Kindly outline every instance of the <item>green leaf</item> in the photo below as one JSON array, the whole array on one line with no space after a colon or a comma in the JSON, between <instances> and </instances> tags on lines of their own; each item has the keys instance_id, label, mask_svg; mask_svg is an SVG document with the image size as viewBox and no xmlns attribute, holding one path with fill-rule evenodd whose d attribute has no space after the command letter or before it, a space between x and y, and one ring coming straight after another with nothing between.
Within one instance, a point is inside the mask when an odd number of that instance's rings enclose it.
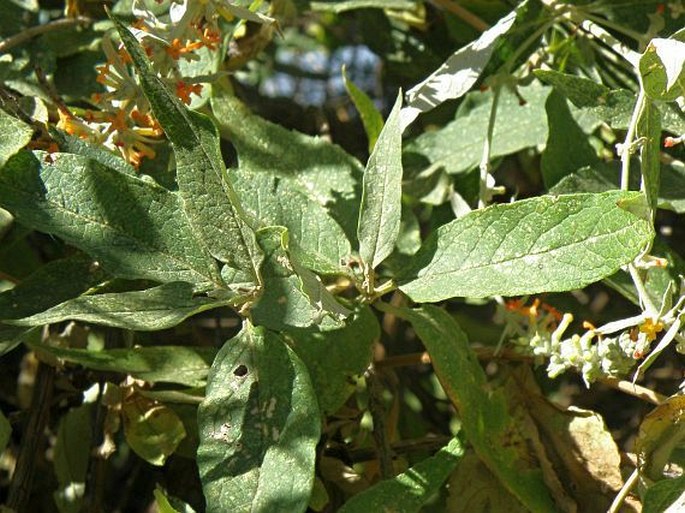
<instances>
[{"instance_id":1,"label":"green leaf","mask_svg":"<svg viewBox=\"0 0 685 513\"><path fill-rule=\"evenodd\" d=\"M97 162L80 156L60 153L51 155L41 152L32 153L24 151L12 157L0 174L0 205L8 210L24 225L40 231L58 236L96 258L106 271L124 279L149 279L162 282L183 281L193 283L198 291L223 287L215 262L197 238L183 213L182 202L177 195L151 182L106 168Z\"/></svg>"},{"instance_id":2,"label":"green leaf","mask_svg":"<svg viewBox=\"0 0 685 513\"><path fill-rule=\"evenodd\" d=\"M606 164L601 162L590 168L582 168L567 176L550 189L550 194L565 194L581 192L603 192L619 188L620 180L620 168L618 161ZM661 164L659 173L660 191L658 197L658 208L680 213L685 212L685 163L675 160L667 164ZM636 189L640 187L640 176L631 173L630 184L630 189Z\"/></svg>"},{"instance_id":3,"label":"green leaf","mask_svg":"<svg viewBox=\"0 0 685 513\"><path fill-rule=\"evenodd\" d=\"M58 483L57 489L53 494L56 503L60 513L79 513L84 506L85 486L89 462L91 461L92 421L94 417L94 409L93 404L84 404L70 410L61 418L53 453L54 468Z\"/></svg>"},{"instance_id":4,"label":"green leaf","mask_svg":"<svg viewBox=\"0 0 685 513\"><path fill-rule=\"evenodd\" d=\"M253 232L246 222L247 218L229 181L221 155L217 130L209 118L188 110L153 71L143 50L135 38L122 23L115 19L115 25L139 75L140 83L156 117L172 144L176 160L178 185L183 201L182 206L187 213L191 224L200 235L214 257L238 269L250 272L257 279L257 270L261 257L258 253Z\"/></svg>"},{"instance_id":5,"label":"green leaf","mask_svg":"<svg viewBox=\"0 0 685 513\"><path fill-rule=\"evenodd\" d=\"M661 114L655 104L650 99L645 99L644 107L638 122L636 134L638 138L643 138L640 148L640 155L642 182L642 189L645 191L649 207L654 214L657 208L658 198L660 187L661 159Z\"/></svg>"},{"instance_id":6,"label":"green leaf","mask_svg":"<svg viewBox=\"0 0 685 513\"><path fill-rule=\"evenodd\" d=\"M18 319L42 312L48 309L83 293L106 279L106 275L95 261L83 254L50 262L42 266L34 273L10 290L0 293L0 320Z\"/></svg>"},{"instance_id":7,"label":"green leaf","mask_svg":"<svg viewBox=\"0 0 685 513\"><path fill-rule=\"evenodd\" d=\"M627 129L635 102L636 94L626 90L612 90L607 87L592 80L551 70L535 70L533 74L545 83L552 85L555 89L568 98L576 107L588 110L601 119L607 122L613 129Z\"/></svg>"},{"instance_id":8,"label":"green leaf","mask_svg":"<svg viewBox=\"0 0 685 513\"><path fill-rule=\"evenodd\" d=\"M98 162L104 166L120 172L134 176L137 174L136 169L119 156L96 144L91 143L78 137L69 135L55 128L49 130L51 136L59 146L61 152L76 154Z\"/></svg>"},{"instance_id":9,"label":"green leaf","mask_svg":"<svg viewBox=\"0 0 685 513\"><path fill-rule=\"evenodd\" d=\"M158 484L153 492L158 510L158 513L195 513L195 510L187 504L174 497L169 497L163 489Z\"/></svg>"},{"instance_id":10,"label":"green leaf","mask_svg":"<svg viewBox=\"0 0 685 513\"><path fill-rule=\"evenodd\" d=\"M134 378L150 382L176 383L192 387L204 385L212 361L216 353L215 348L207 348L184 346L165 346L137 347L126 349L114 349L98 351L50 346L39 343L28 343L33 350L47 353L64 361L77 364L92 370L129 374Z\"/></svg>"},{"instance_id":11,"label":"green leaf","mask_svg":"<svg viewBox=\"0 0 685 513\"><path fill-rule=\"evenodd\" d=\"M3 453L9 441L11 434L12 429L10 424L4 414L0 410L0 454Z\"/></svg>"},{"instance_id":12,"label":"green leaf","mask_svg":"<svg viewBox=\"0 0 685 513\"><path fill-rule=\"evenodd\" d=\"M265 256L261 272L265 280L261 296L252 309L252 317L255 323L278 331L287 327L306 327L319 322L328 314L337 322L351 313L336 301L316 276L298 263L289 246L289 231L283 227L269 227L257 231L257 240Z\"/></svg>"},{"instance_id":13,"label":"green leaf","mask_svg":"<svg viewBox=\"0 0 685 513\"><path fill-rule=\"evenodd\" d=\"M6 113L4 110L0 109L0 168L2 168L10 157L27 145L31 139L33 132L32 128L25 123Z\"/></svg>"},{"instance_id":14,"label":"green leaf","mask_svg":"<svg viewBox=\"0 0 685 513\"><path fill-rule=\"evenodd\" d=\"M685 476L681 476L675 478L665 479L654 484L646 490L642 504L642 513L665 513L667 510L674 513L685 508Z\"/></svg>"},{"instance_id":15,"label":"green leaf","mask_svg":"<svg viewBox=\"0 0 685 513\"><path fill-rule=\"evenodd\" d=\"M416 7L415 1L411 0L345 0L341 1L333 0L325 1L312 1L310 5L312 10L316 11L331 12L337 14L351 10L368 8L389 9L395 9L399 10L408 9L410 10Z\"/></svg>"},{"instance_id":16,"label":"green leaf","mask_svg":"<svg viewBox=\"0 0 685 513\"><path fill-rule=\"evenodd\" d=\"M558 91L553 91L548 97L546 103L549 130L549 134L544 152L541 157L541 169L546 188L549 188L566 176L585 166L591 166L599 161L595 151L588 141L587 136L574 120L565 98Z\"/></svg>"},{"instance_id":17,"label":"green leaf","mask_svg":"<svg viewBox=\"0 0 685 513\"><path fill-rule=\"evenodd\" d=\"M381 114L366 93L358 88L352 81L348 79L345 67L343 65L342 72L345 87L356 108L359 113L368 141L369 154L371 153L382 130L384 123Z\"/></svg>"},{"instance_id":18,"label":"green leaf","mask_svg":"<svg viewBox=\"0 0 685 513\"><path fill-rule=\"evenodd\" d=\"M315 450L320 434L320 422L317 401L305 366L278 334L247 324L237 336L224 344L213 363L208 382L206 396L198 411L198 419L201 440L197 460L207 505L207 513L241 512L260 513L298 513L306 510L314 481Z\"/></svg>"},{"instance_id":19,"label":"green leaf","mask_svg":"<svg viewBox=\"0 0 685 513\"><path fill-rule=\"evenodd\" d=\"M74 320L137 331L153 331L171 328L193 315L211 309L228 305L229 301L220 301L204 297L193 297L191 284L184 282L172 282L145 290L115 293L107 293L81 296L67 301L40 313L27 317L6 321L8 324L22 326L36 326L61 322L65 320Z\"/></svg>"},{"instance_id":20,"label":"green leaf","mask_svg":"<svg viewBox=\"0 0 685 513\"><path fill-rule=\"evenodd\" d=\"M430 355L434 370L446 394L458 410L465 435L480 458L507 489L532 512L548 513L557 510L544 483L541 470L521 458L520 449L516 448L518 432L521 428L516 426L516 419L508 414L506 397L499 391L489 390L484 373L471 347L465 334L455 320L445 311L429 304L417 309L392 309L392 313L410 322Z\"/></svg>"},{"instance_id":21,"label":"green leaf","mask_svg":"<svg viewBox=\"0 0 685 513\"><path fill-rule=\"evenodd\" d=\"M354 496L339 509L339 513L361 513L387 511L395 511L405 513L417 513L422 510L422 506L435 494L456 467L464 453L463 445L455 437L443 448L434 455L418 463L403 473L391 479L384 480L361 493Z\"/></svg>"},{"instance_id":22,"label":"green leaf","mask_svg":"<svg viewBox=\"0 0 685 513\"><path fill-rule=\"evenodd\" d=\"M400 115L402 131L414 121L419 114L429 111L448 100L456 99L466 94L477 81L488 63L500 39L512 29L519 16L524 17L530 1L519 2L517 8L501 19L493 26L481 34L478 39L461 48L454 53L435 71L427 78L407 92L407 105L401 111Z\"/></svg>"},{"instance_id":23,"label":"green leaf","mask_svg":"<svg viewBox=\"0 0 685 513\"><path fill-rule=\"evenodd\" d=\"M352 316L348 318L344 327L335 329L324 327L314 327L303 329L289 328L286 333L292 340L292 347L308 369L321 411L325 414L333 414L340 408L355 390L355 377L364 373L372 358L371 349L373 342L380 338L380 328L377 320L368 307L359 307Z\"/></svg>"},{"instance_id":24,"label":"green leaf","mask_svg":"<svg viewBox=\"0 0 685 513\"><path fill-rule=\"evenodd\" d=\"M619 207L619 201L636 200L641 193L615 191L604 193L537 197L508 204L495 205L470 213L439 228L428 239L413 259L413 263L400 279L401 289L417 302L439 301L453 297L485 297L495 295L510 296L581 288L612 274L635 258L653 239L651 223Z\"/></svg>"},{"instance_id":25,"label":"green leaf","mask_svg":"<svg viewBox=\"0 0 685 513\"><path fill-rule=\"evenodd\" d=\"M647 96L653 100L666 101L672 101L685 93L685 42L674 39L667 39L658 38L652 39L640 59L639 67L642 85Z\"/></svg>"},{"instance_id":26,"label":"green leaf","mask_svg":"<svg viewBox=\"0 0 685 513\"><path fill-rule=\"evenodd\" d=\"M37 328L28 329L5 325L0 322L0 356L10 352L23 342L35 339L40 339L40 334L41 330Z\"/></svg>"},{"instance_id":27,"label":"green leaf","mask_svg":"<svg viewBox=\"0 0 685 513\"><path fill-rule=\"evenodd\" d=\"M362 260L370 269L374 269L392 253L400 231L402 183L402 138L399 122L399 113L402 103L402 96L400 91L390 115L371 154L364 173L363 189L357 233L360 245L359 253Z\"/></svg>"},{"instance_id":28,"label":"green leaf","mask_svg":"<svg viewBox=\"0 0 685 513\"><path fill-rule=\"evenodd\" d=\"M212 109L224 137L230 139L238 153L239 167L230 171L234 186L249 213L262 222L264 226L284 226L288 228L294 244L309 256L307 266L319 272L340 272L340 261L351 254L350 241L355 240L359 208L359 193L357 189L363 171L359 162L339 147L317 137L313 137L288 130L254 115L237 99L226 91L219 90L211 100Z\"/></svg>"},{"instance_id":29,"label":"green leaf","mask_svg":"<svg viewBox=\"0 0 685 513\"><path fill-rule=\"evenodd\" d=\"M138 393L134 394L124 399L121 412L126 440L131 449L143 459L155 466L162 466L187 434L181 420L175 412L167 406L145 397Z\"/></svg>"},{"instance_id":30,"label":"green leaf","mask_svg":"<svg viewBox=\"0 0 685 513\"><path fill-rule=\"evenodd\" d=\"M450 174L462 173L477 167L482 157L483 145L487 131L492 99L492 92L473 92L464 101L476 105L469 109L460 109L455 119L440 130L424 133L405 146L405 154L419 154L430 162L430 168L442 167ZM548 136L547 117L544 106L551 89L535 82L529 86L517 89L521 97L525 100L525 104L521 104L519 98L507 89L501 90L492 141L491 155L493 159L516 152L529 147L544 146Z\"/></svg>"}]
</instances>

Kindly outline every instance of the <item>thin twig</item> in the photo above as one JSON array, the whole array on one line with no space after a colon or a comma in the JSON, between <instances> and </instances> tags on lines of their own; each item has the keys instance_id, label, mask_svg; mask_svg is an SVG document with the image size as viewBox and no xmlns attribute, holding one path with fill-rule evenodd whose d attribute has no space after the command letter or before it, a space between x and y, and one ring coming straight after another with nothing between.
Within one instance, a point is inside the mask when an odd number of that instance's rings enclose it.
<instances>
[{"instance_id":1,"label":"thin twig","mask_svg":"<svg viewBox=\"0 0 685 513\"><path fill-rule=\"evenodd\" d=\"M631 383L633 382L607 377L598 379L600 382L610 387L625 393L657 405L662 403L668 398L664 395L660 394L645 387Z\"/></svg>"},{"instance_id":2,"label":"thin twig","mask_svg":"<svg viewBox=\"0 0 685 513\"><path fill-rule=\"evenodd\" d=\"M21 440L21 445L12 481L10 485L7 502L8 507L19 513L25 513L32 488L34 475L40 449L44 439L44 433L48 420L52 396L55 373L55 368L39 361L36 374L28 421Z\"/></svg>"},{"instance_id":3,"label":"thin twig","mask_svg":"<svg viewBox=\"0 0 685 513\"><path fill-rule=\"evenodd\" d=\"M616 496L610 507L607 511L607 513L618 513L626 498L632 489L637 484L638 480L639 474L637 469L635 469Z\"/></svg>"},{"instance_id":4,"label":"thin twig","mask_svg":"<svg viewBox=\"0 0 685 513\"><path fill-rule=\"evenodd\" d=\"M476 15L452 0L431 0L433 4L443 8L455 15L478 31L483 32L489 29L490 27L486 22Z\"/></svg>"},{"instance_id":5,"label":"thin twig","mask_svg":"<svg viewBox=\"0 0 685 513\"><path fill-rule=\"evenodd\" d=\"M501 88L501 84L498 83L494 86L492 102L488 123L486 137L483 144L483 149L482 156L479 168L480 170L480 182L478 208L484 208L490 200L491 191L488 182L491 168L490 161L492 142L495 124L497 109L499 101Z\"/></svg>"},{"instance_id":6,"label":"thin twig","mask_svg":"<svg viewBox=\"0 0 685 513\"><path fill-rule=\"evenodd\" d=\"M599 378L598 381L609 387L657 405L665 401L667 397L649 389L626 380L621 380L616 378L606 377L604 378ZM421 352L389 357L374 364L379 368L392 368L425 364L430 364L431 360L430 355L426 352ZM482 348L473 348L476 355L479 360L485 360L500 359L514 361L533 361L532 357L528 355L522 354L510 349L503 349L495 355L495 349L487 347Z\"/></svg>"},{"instance_id":7,"label":"thin twig","mask_svg":"<svg viewBox=\"0 0 685 513\"><path fill-rule=\"evenodd\" d=\"M88 25L93 21L89 18L80 16L75 18L63 18L46 23L42 25L33 26L5 39L0 41L0 53L6 52L12 48L28 41L33 38L51 31L82 25Z\"/></svg>"},{"instance_id":8,"label":"thin twig","mask_svg":"<svg viewBox=\"0 0 685 513\"><path fill-rule=\"evenodd\" d=\"M630 165L630 161L633 150L634 140L637 129L638 122L644 109L645 101L644 91L641 89L637 99L635 107L633 111L624 142L619 146L621 161L621 179L620 188L627 191L629 187Z\"/></svg>"}]
</instances>

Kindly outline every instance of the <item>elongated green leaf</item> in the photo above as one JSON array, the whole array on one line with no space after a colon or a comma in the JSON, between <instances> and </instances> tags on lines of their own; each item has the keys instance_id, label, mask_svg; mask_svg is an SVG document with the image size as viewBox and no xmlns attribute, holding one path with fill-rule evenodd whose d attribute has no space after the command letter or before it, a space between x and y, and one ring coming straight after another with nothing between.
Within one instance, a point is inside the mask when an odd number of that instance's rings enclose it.
<instances>
[{"instance_id":1,"label":"elongated green leaf","mask_svg":"<svg viewBox=\"0 0 685 513\"><path fill-rule=\"evenodd\" d=\"M43 312L23 318L5 321L9 324L21 326L36 326L55 323L67 320L74 320L138 331L152 331L171 328L191 316L210 309L226 306L229 302L203 297L192 298L192 285L184 282L171 282L147 290L116 293L108 293L82 296L66 301Z\"/></svg>"},{"instance_id":2,"label":"elongated green leaf","mask_svg":"<svg viewBox=\"0 0 685 513\"><path fill-rule=\"evenodd\" d=\"M529 17L532 3L538 11L540 3L527 0L519 3L516 9L501 19L493 26L481 34L478 39L459 49L451 56L434 72L430 76L407 92L407 106L403 108L400 115L402 131L414 121L419 114L429 111L448 100L456 99L467 93L477 81L489 62L502 37L514 27L516 21ZM528 23L526 29L531 29L536 24Z\"/></svg>"},{"instance_id":3,"label":"elongated green leaf","mask_svg":"<svg viewBox=\"0 0 685 513\"><path fill-rule=\"evenodd\" d=\"M649 206L653 213L656 211L660 189L661 167L660 154L661 146L661 114L654 103L650 99L645 99L645 105L637 125L637 136L643 139L640 149L640 155L642 182L642 187L645 192Z\"/></svg>"},{"instance_id":4,"label":"elongated green leaf","mask_svg":"<svg viewBox=\"0 0 685 513\"><path fill-rule=\"evenodd\" d=\"M565 194L581 192L603 192L620 188L620 166L618 162L607 163L599 163L591 168L583 168L567 176L550 189L550 194ZM658 208L680 213L685 212L685 163L675 160L669 164L661 163L659 174L659 194L657 200ZM630 190L640 188L640 177L633 172L630 179Z\"/></svg>"},{"instance_id":5,"label":"elongated green leaf","mask_svg":"<svg viewBox=\"0 0 685 513\"><path fill-rule=\"evenodd\" d=\"M8 114L4 110L0 109L0 168L2 168L9 158L23 148L31 139L33 131L30 126Z\"/></svg>"},{"instance_id":6,"label":"elongated green leaf","mask_svg":"<svg viewBox=\"0 0 685 513\"><path fill-rule=\"evenodd\" d=\"M635 258L650 242L653 236L651 223L621 208L618 203L639 200L640 194L614 191L596 194L576 194L553 197L539 197L508 204L496 205L470 213L439 228L424 244L414 258L412 266L403 275L400 288L417 302L432 302L454 297L485 297L493 295L519 295L581 288L612 274Z\"/></svg>"},{"instance_id":7,"label":"elongated green leaf","mask_svg":"<svg viewBox=\"0 0 685 513\"><path fill-rule=\"evenodd\" d=\"M319 272L340 272L340 260L348 257L351 251L350 241L355 240L359 206L358 182L361 178L362 168L358 161L338 147L322 139L287 130L250 113L240 101L226 91L219 90L212 99L211 104L223 136L231 140L238 153L239 167L231 172L233 184L248 211L266 226L286 226L290 232L293 244L301 248L306 265Z\"/></svg>"},{"instance_id":8,"label":"elongated green leaf","mask_svg":"<svg viewBox=\"0 0 685 513\"><path fill-rule=\"evenodd\" d=\"M611 89L594 81L581 77L552 70L535 70L533 74L545 83L552 85L556 90L565 96L578 108L591 107L595 107L601 104L605 104ZM630 110L626 114L630 116Z\"/></svg>"},{"instance_id":9,"label":"elongated green leaf","mask_svg":"<svg viewBox=\"0 0 685 513\"><path fill-rule=\"evenodd\" d=\"M541 157L541 169L546 188L549 188L566 176L585 166L591 166L599 160L586 135L573 118L565 98L558 91L554 91L547 97L546 106L549 128L549 135L544 152Z\"/></svg>"},{"instance_id":10,"label":"elongated green leaf","mask_svg":"<svg viewBox=\"0 0 685 513\"><path fill-rule=\"evenodd\" d=\"M209 513L297 513L306 511L314 480L315 449L320 433L320 422L317 401L305 366L278 335L263 328L246 325L239 335L225 343L217 355L208 379L206 396L198 411L198 420L201 438L197 460Z\"/></svg>"},{"instance_id":11,"label":"elongated green leaf","mask_svg":"<svg viewBox=\"0 0 685 513\"><path fill-rule=\"evenodd\" d=\"M133 175L137 174L136 169L120 157L114 154L103 147L89 142L74 136L69 135L53 127L50 131L51 137L57 142L62 152L76 154L98 162L104 166L115 170L125 174Z\"/></svg>"},{"instance_id":12,"label":"elongated green leaf","mask_svg":"<svg viewBox=\"0 0 685 513\"><path fill-rule=\"evenodd\" d=\"M40 339L40 328L34 328L28 329L14 326L10 326L0 323L0 356L1 356L11 351L20 345L23 341L35 341Z\"/></svg>"},{"instance_id":13,"label":"elongated green leaf","mask_svg":"<svg viewBox=\"0 0 685 513\"><path fill-rule=\"evenodd\" d=\"M106 276L99 265L85 255L79 255L65 259L53 261L41 267L37 271L10 290L0 293L0 320L17 319L39 313L85 292L90 288L102 282Z\"/></svg>"},{"instance_id":14,"label":"elongated green leaf","mask_svg":"<svg viewBox=\"0 0 685 513\"><path fill-rule=\"evenodd\" d=\"M129 374L135 378L150 382L156 382L175 383L190 386L203 386L216 350L212 348L177 346L136 347L128 349L115 349L98 351L50 346L39 343L29 343L32 349L50 354L67 362L78 364L86 368L94 370Z\"/></svg>"},{"instance_id":15,"label":"elongated green leaf","mask_svg":"<svg viewBox=\"0 0 685 513\"><path fill-rule=\"evenodd\" d=\"M20 223L37 230L56 235L96 258L105 270L119 277L130 279L150 279L163 282L182 281L193 283L196 289L206 290L223 286L215 262L196 237L183 212L181 202L177 195L153 183L106 168L96 162L77 155L34 153L24 151L12 157L0 174L0 205L12 212Z\"/></svg>"},{"instance_id":16,"label":"elongated green leaf","mask_svg":"<svg viewBox=\"0 0 685 513\"><path fill-rule=\"evenodd\" d=\"M357 233L360 245L359 253L364 263L371 269L375 268L392 253L400 231L402 180L403 173L401 152L402 138L399 122L399 114L402 103L402 97L400 92L390 115L380 135L367 164L363 181L363 189Z\"/></svg>"},{"instance_id":17,"label":"elongated green leaf","mask_svg":"<svg viewBox=\"0 0 685 513\"><path fill-rule=\"evenodd\" d=\"M378 321L368 307L359 307L355 313L346 320L345 327L334 329L322 326L303 329L288 328L287 335L292 341L292 347L308 369L321 411L325 414L333 414L340 408L355 390L355 377L364 373L372 358L371 349L373 342L380 337L380 327Z\"/></svg>"},{"instance_id":18,"label":"elongated green leaf","mask_svg":"<svg viewBox=\"0 0 685 513\"><path fill-rule=\"evenodd\" d=\"M257 271L261 257L258 253L253 232L246 222L247 218L229 181L220 151L217 129L207 117L187 110L150 67L147 57L135 38L122 23L115 19L115 24L138 73L141 85L156 117L172 144L177 163L177 178L180 193L183 198L183 206L194 228L201 236L214 257L234 267L251 273L257 281Z\"/></svg>"},{"instance_id":19,"label":"elongated green leaf","mask_svg":"<svg viewBox=\"0 0 685 513\"><path fill-rule=\"evenodd\" d=\"M70 410L61 419L54 448L54 468L58 483L58 488L53 494L60 513L80 513L84 505L85 485L88 465L91 460L92 420L94 416L94 409L92 404L84 404Z\"/></svg>"},{"instance_id":20,"label":"elongated green leaf","mask_svg":"<svg viewBox=\"0 0 685 513\"><path fill-rule=\"evenodd\" d=\"M430 305L425 305L419 309L393 309L393 313L410 322L429 353L436 374L446 393L459 412L465 434L479 456L501 483L532 512L546 513L557 510L543 481L541 470L525 457L526 448L517 447L517 432L522 428L516 426L516 419L508 414L505 396L499 391L492 392L488 390L485 374L468 342L467 337L453 318L446 311Z\"/></svg>"},{"instance_id":21,"label":"elongated green leaf","mask_svg":"<svg viewBox=\"0 0 685 513\"><path fill-rule=\"evenodd\" d=\"M665 479L654 484L647 489L644 495L642 513L663 513L667 512L674 513L681 511L685 508L685 476L681 476L675 478Z\"/></svg>"},{"instance_id":22,"label":"elongated green leaf","mask_svg":"<svg viewBox=\"0 0 685 513\"><path fill-rule=\"evenodd\" d=\"M339 513L365 513L375 511L395 511L405 513L418 513L429 498L436 493L458 464L464 452L462 444L455 438L436 454L418 463L405 472L391 479L385 480L363 492L353 497L339 509Z\"/></svg>"},{"instance_id":23,"label":"elongated green leaf","mask_svg":"<svg viewBox=\"0 0 685 513\"><path fill-rule=\"evenodd\" d=\"M311 2L311 9L317 11L329 11L337 14L343 12L351 10L367 8L390 9L411 9L415 8L415 2L411 0L345 0L341 1L335 0L330 0L326 1L315 1Z\"/></svg>"},{"instance_id":24,"label":"elongated green leaf","mask_svg":"<svg viewBox=\"0 0 685 513\"><path fill-rule=\"evenodd\" d=\"M337 322L351 313L336 301L315 275L297 263L296 259L289 247L289 233L285 227L269 227L257 231L257 240L265 256L264 264L261 270L265 282L262 294L252 310L252 317L255 323L272 329L279 330L289 327L306 327L320 322L328 314Z\"/></svg>"},{"instance_id":25,"label":"elongated green leaf","mask_svg":"<svg viewBox=\"0 0 685 513\"><path fill-rule=\"evenodd\" d=\"M685 42L674 39L668 39L656 38L651 41L640 59L639 67L643 87L648 97L655 100L666 101L672 101L685 93Z\"/></svg>"},{"instance_id":26,"label":"elongated green leaf","mask_svg":"<svg viewBox=\"0 0 685 513\"><path fill-rule=\"evenodd\" d=\"M422 134L405 147L405 154L418 154L428 160L433 168L443 167L450 174L462 173L477 167L482 156L483 142L486 137L491 106L492 96L490 92L473 92L464 100L476 105L469 110L465 109L459 111L455 120L439 130ZM551 89L534 83L527 87L518 88L520 95L526 102L522 105L518 97L504 88L500 94L492 141L491 157L495 158L510 154L529 147L544 146L548 136L547 117L544 106Z\"/></svg>"},{"instance_id":27,"label":"elongated green leaf","mask_svg":"<svg viewBox=\"0 0 685 513\"><path fill-rule=\"evenodd\" d=\"M366 93L358 88L352 81L348 79L345 68L343 65L342 75L346 89L356 108L359 113L368 141L369 154L371 153L382 130L384 123L381 114Z\"/></svg>"}]
</instances>

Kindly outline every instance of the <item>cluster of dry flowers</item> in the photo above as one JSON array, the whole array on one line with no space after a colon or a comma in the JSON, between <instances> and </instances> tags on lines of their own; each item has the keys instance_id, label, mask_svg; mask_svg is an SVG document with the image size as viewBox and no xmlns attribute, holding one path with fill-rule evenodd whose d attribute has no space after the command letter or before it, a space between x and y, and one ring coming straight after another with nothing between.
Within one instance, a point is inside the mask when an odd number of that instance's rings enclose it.
<instances>
[{"instance_id":1,"label":"cluster of dry flowers","mask_svg":"<svg viewBox=\"0 0 685 513\"><path fill-rule=\"evenodd\" d=\"M195 61L200 59L199 52L203 50L210 53L209 59L220 59L219 53L225 45L229 28L236 29L236 22L243 20L265 24L275 24L275 19L223 0L172 0L166 13L156 16L145 0L133 0L132 14L137 18L130 28L145 50L153 68L185 104L190 105L193 95L200 96L205 83L220 75L193 77L184 76L180 65L182 61ZM149 105L130 66L131 58L121 44L114 41L109 32L102 38L102 47L107 62L97 68L97 80L106 91L92 95L93 109L76 109L60 108L58 127L70 134L116 151L127 161L138 168L143 158L153 159L156 154L154 146L162 135L162 129L151 114Z\"/></svg>"}]
</instances>

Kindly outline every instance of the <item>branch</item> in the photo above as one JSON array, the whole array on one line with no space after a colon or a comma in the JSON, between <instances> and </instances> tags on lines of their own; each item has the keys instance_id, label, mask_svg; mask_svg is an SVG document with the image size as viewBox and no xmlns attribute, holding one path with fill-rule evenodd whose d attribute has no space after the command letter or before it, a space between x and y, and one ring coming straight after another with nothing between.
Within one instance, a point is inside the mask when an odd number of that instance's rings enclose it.
<instances>
[{"instance_id":1,"label":"branch","mask_svg":"<svg viewBox=\"0 0 685 513\"><path fill-rule=\"evenodd\" d=\"M39 452L44 439L44 433L48 420L55 374L55 368L39 361L36 374L31 403L28 422L22 437L20 450L12 481L10 485L7 502L7 506L17 512L25 512L32 488L33 480Z\"/></svg>"},{"instance_id":2,"label":"branch","mask_svg":"<svg viewBox=\"0 0 685 513\"><path fill-rule=\"evenodd\" d=\"M75 18L63 18L46 23L46 24L34 26L26 29L1 41L0 42L0 53L4 53L8 51L12 48L28 41L33 38L51 31L76 26L87 25L93 22L90 18L80 16Z\"/></svg>"}]
</instances>

